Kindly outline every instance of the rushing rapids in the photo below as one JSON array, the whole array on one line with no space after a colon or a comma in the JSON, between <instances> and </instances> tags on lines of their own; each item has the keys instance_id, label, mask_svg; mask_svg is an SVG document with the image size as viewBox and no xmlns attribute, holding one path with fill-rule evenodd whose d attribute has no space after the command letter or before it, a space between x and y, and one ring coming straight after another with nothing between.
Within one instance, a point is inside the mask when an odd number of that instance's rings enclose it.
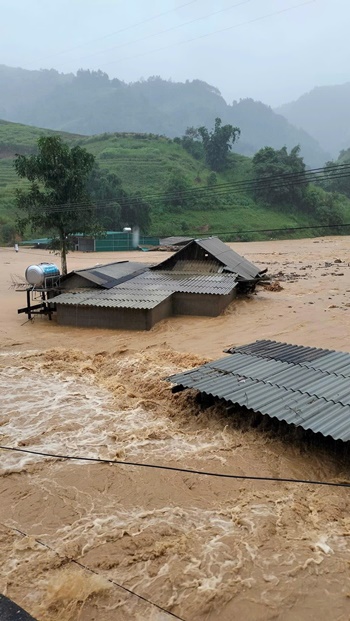
<instances>
[{"instance_id":1,"label":"rushing rapids","mask_svg":"<svg viewBox=\"0 0 350 621\"><path fill-rule=\"evenodd\" d=\"M140 620L165 621L168 614L116 586L122 585L188 621L229 621L233 618L280 621L346 619L349 613L350 518L348 490L287 483L224 479L105 463L74 461L1 451L0 474L0 548L1 552L0 589L40 621L123 621ZM323 276L322 261L347 253L345 240L326 240L315 245L306 240L298 243L299 253L286 258L286 242L245 246L253 260L264 250L264 259L290 276L280 292L261 291L249 301L235 303L223 316L213 319L179 318L166 321L146 335L70 329L66 330L44 320L23 325L14 313L20 295L8 290L6 275L12 267L4 264L0 294L14 316L0 317L3 344L0 360L0 444L37 451L159 464L228 473L344 482L350 479L348 455L321 441L307 442L300 435L260 423L256 428L243 416L229 416L220 404L201 410L190 392L172 395L164 377L219 356L225 345L248 342L262 335L306 344L342 348L350 331L344 294L350 287L350 269L344 260L341 277ZM299 267L308 266L308 279L293 276ZM315 320L320 322L321 330L316 331ZM14 260L24 262L19 253Z\"/></svg>"}]
</instances>

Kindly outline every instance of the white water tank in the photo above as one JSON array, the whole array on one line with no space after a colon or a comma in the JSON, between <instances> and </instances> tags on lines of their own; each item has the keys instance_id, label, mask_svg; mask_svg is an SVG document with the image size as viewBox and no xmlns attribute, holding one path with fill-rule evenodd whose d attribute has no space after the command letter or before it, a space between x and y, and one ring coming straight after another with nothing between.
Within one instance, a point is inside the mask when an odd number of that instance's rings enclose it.
<instances>
[{"instance_id":1,"label":"white water tank","mask_svg":"<svg viewBox=\"0 0 350 621\"><path fill-rule=\"evenodd\" d=\"M60 272L58 268L55 264L51 263L44 263L46 262L35 265L31 265L26 269L25 273L25 277L28 283L33 286L42 286L47 278L55 278L59 276Z\"/></svg>"}]
</instances>

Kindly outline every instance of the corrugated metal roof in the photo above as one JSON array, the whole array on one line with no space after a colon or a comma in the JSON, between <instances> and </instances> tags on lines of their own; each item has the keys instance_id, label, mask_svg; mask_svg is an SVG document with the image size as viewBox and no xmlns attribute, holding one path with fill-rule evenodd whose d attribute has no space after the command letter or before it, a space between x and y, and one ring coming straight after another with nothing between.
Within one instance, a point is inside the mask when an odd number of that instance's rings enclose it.
<instances>
[{"instance_id":1,"label":"corrugated metal roof","mask_svg":"<svg viewBox=\"0 0 350 621\"><path fill-rule=\"evenodd\" d=\"M200 294L225 295L231 292L237 285L235 274L208 274L202 275L183 273L160 271L158 272L153 270L147 272L124 285L129 288L141 288L168 291L173 293L178 292Z\"/></svg>"},{"instance_id":2,"label":"corrugated metal roof","mask_svg":"<svg viewBox=\"0 0 350 621\"><path fill-rule=\"evenodd\" d=\"M257 341L256 343L236 348L230 356L206 364L196 369L166 378L171 382L185 388L194 388L204 393L253 410L289 423L345 441L350 440L350 354L346 353L291 345L270 341Z\"/></svg>"},{"instance_id":3,"label":"corrugated metal roof","mask_svg":"<svg viewBox=\"0 0 350 621\"><path fill-rule=\"evenodd\" d=\"M237 280L249 281L257 279L263 272L255 265L234 251L219 239L215 237L193 240L173 255L152 269L161 270L175 270L179 271L179 264L184 270L184 266L189 263L196 264L197 268L200 272L220 272L225 270L236 274Z\"/></svg>"},{"instance_id":4,"label":"corrugated metal roof","mask_svg":"<svg viewBox=\"0 0 350 621\"><path fill-rule=\"evenodd\" d=\"M150 266L137 262L121 261L119 262L114 262L102 265L97 265L91 268L73 271L63 278L63 280L68 280L70 276L77 274L89 281L102 287L109 289L149 270Z\"/></svg>"},{"instance_id":5,"label":"corrugated metal roof","mask_svg":"<svg viewBox=\"0 0 350 621\"><path fill-rule=\"evenodd\" d=\"M209 238L195 240L202 248L211 254L229 269L233 272L236 272L240 277L248 280L255 279L260 272L259 268L227 246L226 244L216 237Z\"/></svg>"},{"instance_id":6,"label":"corrugated metal roof","mask_svg":"<svg viewBox=\"0 0 350 621\"><path fill-rule=\"evenodd\" d=\"M333 373L346 377L350 377L350 354L346 352L340 352L332 350L294 345L268 340L260 340L248 345L226 350L229 353L250 353L257 357L268 358L288 362L312 369L318 369L327 373Z\"/></svg>"},{"instance_id":7,"label":"corrugated metal roof","mask_svg":"<svg viewBox=\"0 0 350 621\"><path fill-rule=\"evenodd\" d=\"M193 241L193 237L179 236L171 236L173 237L169 237L160 239L160 245L163 246L185 245L190 242Z\"/></svg>"},{"instance_id":8,"label":"corrugated metal roof","mask_svg":"<svg viewBox=\"0 0 350 621\"><path fill-rule=\"evenodd\" d=\"M182 260L180 259L177 260L175 265L171 271L172 272L187 274L199 275L204 274L219 274L224 272L224 266L215 259L210 259L209 257L204 260L200 260L196 259L186 258ZM167 271L170 273L170 270L161 270L161 269L157 271ZM154 267L154 270L157 270L157 267ZM238 276L236 273L236 277Z\"/></svg>"},{"instance_id":9,"label":"corrugated metal roof","mask_svg":"<svg viewBox=\"0 0 350 621\"><path fill-rule=\"evenodd\" d=\"M103 290L99 291L92 289L88 291L77 293L70 293L62 294L54 298L54 302L58 304L76 306L89 306L109 308L123 308L146 309L150 309L154 308L163 301L168 298L169 292L158 292L130 291L123 289L116 288L108 291Z\"/></svg>"},{"instance_id":10,"label":"corrugated metal roof","mask_svg":"<svg viewBox=\"0 0 350 621\"><path fill-rule=\"evenodd\" d=\"M137 308L152 308L170 296L174 293L185 293L219 295L227 295L237 286L235 274L213 274L202 276L170 272L152 272L148 271L110 289L90 289L75 293L63 293L55 298L55 304L103 306L116 308L120 307Z\"/></svg>"},{"instance_id":11,"label":"corrugated metal roof","mask_svg":"<svg viewBox=\"0 0 350 621\"><path fill-rule=\"evenodd\" d=\"M327 350L313 347L308 347L289 344L268 340L259 340L254 343L238 347L235 347L225 350L229 353L239 352L246 353L251 353L257 356L261 356L267 358L272 358L278 360L284 360L296 363L304 361L311 361L318 358L331 350Z\"/></svg>"}]
</instances>

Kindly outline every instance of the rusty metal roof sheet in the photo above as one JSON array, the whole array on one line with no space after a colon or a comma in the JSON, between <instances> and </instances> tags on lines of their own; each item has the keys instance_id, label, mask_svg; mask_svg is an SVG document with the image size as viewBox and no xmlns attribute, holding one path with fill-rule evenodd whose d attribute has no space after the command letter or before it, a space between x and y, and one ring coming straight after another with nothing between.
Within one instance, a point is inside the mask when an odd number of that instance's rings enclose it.
<instances>
[{"instance_id":1,"label":"rusty metal roof sheet","mask_svg":"<svg viewBox=\"0 0 350 621\"><path fill-rule=\"evenodd\" d=\"M350 354L346 353L291 345L269 341L259 341L252 344L233 349L231 355L187 372L172 376L166 379L183 388L193 388L210 395L301 427L345 441L350 440Z\"/></svg>"}]
</instances>

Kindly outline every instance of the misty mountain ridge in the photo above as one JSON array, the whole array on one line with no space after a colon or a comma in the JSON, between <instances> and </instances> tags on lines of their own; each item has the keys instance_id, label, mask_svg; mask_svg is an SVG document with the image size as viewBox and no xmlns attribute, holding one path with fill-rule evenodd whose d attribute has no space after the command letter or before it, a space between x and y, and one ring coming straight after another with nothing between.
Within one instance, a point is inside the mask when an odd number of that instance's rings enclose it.
<instances>
[{"instance_id":1,"label":"misty mountain ridge","mask_svg":"<svg viewBox=\"0 0 350 621\"><path fill-rule=\"evenodd\" d=\"M333 158L336 158L341 150L348 149L350 145L350 82L338 85L316 87L296 100L279 107L274 111L286 117L290 123L305 130L325 149L331 152Z\"/></svg>"},{"instance_id":2,"label":"misty mountain ridge","mask_svg":"<svg viewBox=\"0 0 350 621\"><path fill-rule=\"evenodd\" d=\"M200 80L187 81L183 83L163 79L157 76L129 84L116 79L109 79L108 75L100 71L79 70L76 74L63 74L53 69L32 71L0 65L0 117L6 120L44 128L88 135L116 132L148 133L168 136L172 138L183 135L187 127L203 125L212 129L216 117L241 129L241 137L233 147L236 152L250 156L264 146L280 148L285 145L290 149L299 143L306 163L311 166L322 166L331 155L326 148L322 149L316 140L305 131L295 127L282 116L264 104L250 99L243 99L227 104L218 89Z\"/></svg>"}]
</instances>

